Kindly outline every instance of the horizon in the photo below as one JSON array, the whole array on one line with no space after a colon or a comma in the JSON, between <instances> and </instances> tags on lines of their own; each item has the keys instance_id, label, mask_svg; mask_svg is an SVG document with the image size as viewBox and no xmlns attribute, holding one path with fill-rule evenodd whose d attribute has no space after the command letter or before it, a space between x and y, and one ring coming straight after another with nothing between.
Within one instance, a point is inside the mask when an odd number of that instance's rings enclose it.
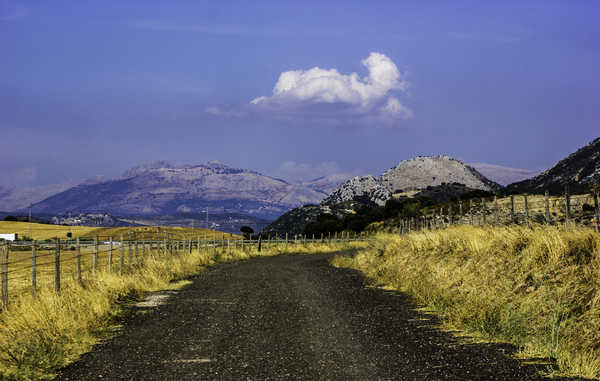
<instances>
[{"instance_id":1,"label":"horizon","mask_svg":"<svg viewBox=\"0 0 600 381\"><path fill-rule=\"evenodd\" d=\"M0 42L6 55L0 63L0 126L4 135L0 159L3 175L0 185L20 188L83 181L100 174L113 179L131 167L160 160L194 164L215 160L294 183L334 174L379 174L399 162L418 156L446 155L468 163L481 163L519 169L543 171L598 137L600 78L596 75L600 54L593 46L600 27L594 20L600 4L584 1L513 1L481 4L473 1L380 3L344 2L290 4L268 1L257 3L230 2L223 4L184 1L173 4L140 1L91 3L58 1L48 4L30 1L0 0Z\"/></svg>"}]
</instances>

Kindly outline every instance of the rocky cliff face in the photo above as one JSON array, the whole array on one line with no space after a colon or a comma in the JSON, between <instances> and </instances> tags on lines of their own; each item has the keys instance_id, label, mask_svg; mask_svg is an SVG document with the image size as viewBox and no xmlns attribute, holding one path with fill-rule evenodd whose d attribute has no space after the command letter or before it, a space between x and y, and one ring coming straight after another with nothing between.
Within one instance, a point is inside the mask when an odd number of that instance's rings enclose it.
<instances>
[{"instance_id":1,"label":"rocky cliff face","mask_svg":"<svg viewBox=\"0 0 600 381\"><path fill-rule=\"evenodd\" d=\"M60 213L99 210L116 215L155 215L179 213L201 212L208 207L211 212L235 212L270 218L278 216L290 209L303 204L320 202L323 197L322 193L300 185L290 184L282 180L266 176L254 171L230 167L218 162L210 162L200 165L173 165L167 162L157 162L132 168L117 179L84 183L48 198L34 205L37 213Z\"/></svg>"},{"instance_id":2,"label":"rocky cliff face","mask_svg":"<svg viewBox=\"0 0 600 381\"><path fill-rule=\"evenodd\" d=\"M417 157L413 159L403 161L394 167L386 171L379 177L369 176L357 177L350 180L331 193L321 204L328 205L333 205L362 198L381 206L396 193L416 193L430 187L440 187L445 184L463 184L465 191L476 190L492 191L501 188L499 185L487 179L477 171L458 160L445 156L437 157Z\"/></svg>"},{"instance_id":3,"label":"rocky cliff face","mask_svg":"<svg viewBox=\"0 0 600 381\"><path fill-rule=\"evenodd\" d=\"M547 190L553 194L561 194L564 190L564 186L568 184L571 192L576 193L589 191L590 187L594 185L600 185L600 138L597 138L588 144L557 163L553 167L530 179L511 184L506 189L507 192L516 193L543 193Z\"/></svg>"}]
</instances>

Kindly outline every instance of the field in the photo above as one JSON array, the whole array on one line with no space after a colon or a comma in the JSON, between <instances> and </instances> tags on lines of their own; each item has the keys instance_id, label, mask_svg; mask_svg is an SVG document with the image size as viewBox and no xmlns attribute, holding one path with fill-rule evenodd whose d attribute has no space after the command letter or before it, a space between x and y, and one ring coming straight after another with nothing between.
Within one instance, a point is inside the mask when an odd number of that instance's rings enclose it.
<instances>
[{"instance_id":1,"label":"field","mask_svg":"<svg viewBox=\"0 0 600 381\"><path fill-rule=\"evenodd\" d=\"M478 339L509 342L519 346L523 357L555 358L562 374L600 378L600 281L600 235L587 228L534 225L530 226L488 227L460 226L434 231L416 232L401 236L382 233L374 238L367 249L353 257L337 256L334 261L335 266L356 268L362 271L377 284L407 292L428 310L442 317L448 329L458 329Z\"/></svg>"},{"instance_id":2,"label":"field","mask_svg":"<svg viewBox=\"0 0 600 381\"><path fill-rule=\"evenodd\" d=\"M165 232L179 237L183 236L196 238L199 234L204 239L211 237L221 238L224 233L206 229L186 227L149 227L143 226L137 227L98 227L76 226L65 226L57 225L20 222L0 221L0 233L18 233L19 237L27 237L36 240L44 240L56 238L66 239L68 231L72 233L72 238L93 238L97 236L104 238L113 237L116 241L122 234L127 237L129 233L147 237L154 236L162 236Z\"/></svg>"}]
</instances>

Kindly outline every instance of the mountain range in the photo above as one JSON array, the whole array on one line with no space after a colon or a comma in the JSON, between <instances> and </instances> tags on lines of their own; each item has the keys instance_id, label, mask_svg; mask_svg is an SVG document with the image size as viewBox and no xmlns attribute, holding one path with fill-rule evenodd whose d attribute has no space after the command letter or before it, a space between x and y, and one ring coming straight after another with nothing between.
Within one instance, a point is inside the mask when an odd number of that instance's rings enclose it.
<instances>
[{"instance_id":1,"label":"mountain range","mask_svg":"<svg viewBox=\"0 0 600 381\"><path fill-rule=\"evenodd\" d=\"M325 191L316 190L305 185L293 184L250 170L230 167L219 162L213 161L198 165L178 165L162 161L137 166L126 171L118 179L93 179L47 198L33 205L36 213L49 213L62 214L74 211L99 210L119 216L148 215L166 215L180 213L198 213L208 209L212 212L230 213L234 212L262 218L273 218L296 206L311 203L318 203L325 195Z\"/></svg>"}]
</instances>

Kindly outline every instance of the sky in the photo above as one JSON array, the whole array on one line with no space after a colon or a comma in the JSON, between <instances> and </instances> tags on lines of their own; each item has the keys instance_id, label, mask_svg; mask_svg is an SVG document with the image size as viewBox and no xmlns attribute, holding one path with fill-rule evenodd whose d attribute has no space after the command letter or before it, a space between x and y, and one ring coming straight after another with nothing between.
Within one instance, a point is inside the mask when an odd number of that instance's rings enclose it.
<instances>
[{"instance_id":1,"label":"sky","mask_svg":"<svg viewBox=\"0 0 600 381\"><path fill-rule=\"evenodd\" d=\"M160 159L194 165L213 160L299 182L330 173L380 173L403 160L419 155L449 155L467 162L481 162L528 169L545 169L600 135L600 22L600 2L594 0L490 1L219 1L34 1L0 0L0 185L31 186L82 180L100 174L115 178L130 167Z\"/></svg>"}]
</instances>

